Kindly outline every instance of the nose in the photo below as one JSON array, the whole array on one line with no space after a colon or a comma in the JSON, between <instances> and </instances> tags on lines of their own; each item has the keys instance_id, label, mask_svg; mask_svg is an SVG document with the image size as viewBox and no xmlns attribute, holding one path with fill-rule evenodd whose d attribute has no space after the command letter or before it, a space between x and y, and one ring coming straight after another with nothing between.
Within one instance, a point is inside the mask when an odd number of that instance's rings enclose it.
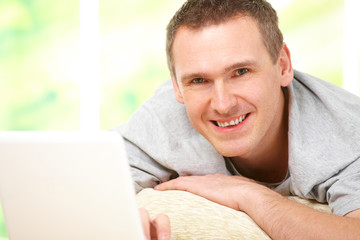
<instances>
[{"instance_id":1,"label":"nose","mask_svg":"<svg viewBox=\"0 0 360 240\"><path fill-rule=\"evenodd\" d=\"M213 86L211 100L211 106L218 114L223 115L227 115L231 114L232 111L236 105L236 97L233 93L232 89L223 81L215 81L215 82Z\"/></svg>"}]
</instances>

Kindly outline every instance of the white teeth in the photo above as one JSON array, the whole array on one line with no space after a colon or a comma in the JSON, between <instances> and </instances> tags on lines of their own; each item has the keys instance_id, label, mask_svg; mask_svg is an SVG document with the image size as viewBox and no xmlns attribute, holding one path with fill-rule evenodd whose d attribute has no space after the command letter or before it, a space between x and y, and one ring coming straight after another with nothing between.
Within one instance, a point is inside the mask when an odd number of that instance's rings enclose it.
<instances>
[{"instance_id":1,"label":"white teeth","mask_svg":"<svg viewBox=\"0 0 360 240\"><path fill-rule=\"evenodd\" d=\"M246 116L247 115L244 115L240 117L234 121L235 120L231 120L231 122L230 123L226 122L220 123L222 122L217 122L217 124L220 128L221 127L236 126L237 125L243 121L245 120Z\"/></svg>"}]
</instances>

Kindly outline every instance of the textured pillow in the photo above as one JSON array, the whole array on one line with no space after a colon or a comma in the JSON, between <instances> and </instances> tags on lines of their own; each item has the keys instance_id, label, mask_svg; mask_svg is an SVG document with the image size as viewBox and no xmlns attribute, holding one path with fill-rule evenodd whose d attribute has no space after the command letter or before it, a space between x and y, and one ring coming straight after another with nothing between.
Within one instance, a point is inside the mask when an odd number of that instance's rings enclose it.
<instances>
[{"instance_id":1,"label":"textured pillow","mask_svg":"<svg viewBox=\"0 0 360 240\"><path fill-rule=\"evenodd\" d=\"M136 195L138 206L147 209L151 217L155 216L160 213L166 213L170 219L172 239L176 240L205 239L232 239L255 240L271 239L247 214L218 204L196 195L183 191L156 191L152 189L145 189ZM321 204L313 201L301 199L296 197L288 197L292 200L307 205L320 211L331 212L327 204Z\"/></svg>"}]
</instances>

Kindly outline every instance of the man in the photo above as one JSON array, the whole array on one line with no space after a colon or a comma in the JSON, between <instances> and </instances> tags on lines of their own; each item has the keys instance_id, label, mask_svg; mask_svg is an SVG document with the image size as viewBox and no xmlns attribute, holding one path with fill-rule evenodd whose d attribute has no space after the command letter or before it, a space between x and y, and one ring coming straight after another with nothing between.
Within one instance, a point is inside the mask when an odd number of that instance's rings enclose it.
<instances>
[{"instance_id":1,"label":"man","mask_svg":"<svg viewBox=\"0 0 360 240\"><path fill-rule=\"evenodd\" d=\"M360 233L360 127L360 99L335 86L300 72L293 71L289 51L278 28L277 16L270 4L262 0L188 0L174 16L167 27L167 48L168 64L177 103L171 97L169 83L159 88L155 96L145 103L119 131L125 137L137 191L147 187L153 187L157 190L183 190L191 192L223 205L247 213L272 239L359 239ZM321 213L286 199L282 195L293 195L328 203L334 215ZM148 234L157 234L165 239L169 237L169 221L162 215L153 221L146 220L145 227Z\"/></svg>"}]
</instances>

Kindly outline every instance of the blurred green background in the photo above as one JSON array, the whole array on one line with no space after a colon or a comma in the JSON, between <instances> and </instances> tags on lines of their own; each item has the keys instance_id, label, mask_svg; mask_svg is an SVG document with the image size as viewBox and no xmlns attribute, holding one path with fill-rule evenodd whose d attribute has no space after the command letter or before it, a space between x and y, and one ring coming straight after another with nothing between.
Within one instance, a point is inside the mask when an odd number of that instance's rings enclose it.
<instances>
[{"instance_id":1,"label":"blurred green background","mask_svg":"<svg viewBox=\"0 0 360 240\"><path fill-rule=\"evenodd\" d=\"M45 0L0 0L0 131L9 130L80 130L79 60L79 2L72 0L53 1ZM166 25L173 14L184 1L152 0L107 0L100 2L99 18L100 22L100 72L101 86L99 90L101 98L100 119L100 129L112 128L126 121L136 108L153 93L158 86L169 78L164 49ZM344 0L295 0L291 1L273 0L274 7L278 9L281 29L292 54L294 68L312 74L341 86L342 82L342 73L344 9ZM3 217L0 207L0 238L7 238Z\"/></svg>"}]
</instances>

